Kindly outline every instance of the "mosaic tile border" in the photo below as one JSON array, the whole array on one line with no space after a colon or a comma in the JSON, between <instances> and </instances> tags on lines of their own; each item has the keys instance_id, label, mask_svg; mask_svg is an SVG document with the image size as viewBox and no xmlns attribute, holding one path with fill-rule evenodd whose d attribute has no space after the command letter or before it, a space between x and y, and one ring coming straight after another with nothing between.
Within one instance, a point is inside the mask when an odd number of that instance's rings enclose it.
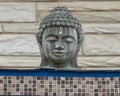
<instances>
[{"instance_id":1,"label":"mosaic tile border","mask_svg":"<svg viewBox=\"0 0 120 96\"><path fill-rule=\"evenodd\" d=\"M34 96L38 95L36 96L120 96L120 78L118 77L108 77L104 78L86 77L58 77L36 76L0 76L0 95L25 95L30 96L30 95Z\"/></svg>"}]
</instances>

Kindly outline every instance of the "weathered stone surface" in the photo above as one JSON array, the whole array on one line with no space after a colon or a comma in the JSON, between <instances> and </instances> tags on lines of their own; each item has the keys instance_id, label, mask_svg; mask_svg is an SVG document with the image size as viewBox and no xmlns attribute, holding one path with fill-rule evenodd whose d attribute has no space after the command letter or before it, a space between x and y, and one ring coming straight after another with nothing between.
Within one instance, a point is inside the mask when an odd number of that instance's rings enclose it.
<instances>
[{"instance_id":1,"label":"weathered stone surface","mask_svg":"<svg viewBox=\"0 0 120 96\"><path fill-rule=\"evenodd\" d=\"M39 25L36 23L5 23L4 25L3 23L3 28L4 32L13 33L37 33Z\"/></svg>"},{"instance_id":2,"label":"weathered stone surface","mask_svg":"<svg viewBox=\"0 0 120 96\"><path fill-rule=\"evenodd\" d=\"M109 57L105 56L97 56L99 57L95 56L87 57L81 56L81 58L80 56L78 60L79 64L78 62L79 66L88 67L104 67L102 66L107 67L112 67L110 66L116 67L116 66L120 67L120 57L118 56L107 56Z\"/></svg>"},{"instance_id":3,"label":"weathered stone surface","mask_svg":"<svg viewBox=\"0 0 120 96\"><path fill-rule=\"evenodd\" d=\"M24 67L22 68L27 67L25 68L29 67L27 68L32 67L39 67L40 65L40 57L33 57L19 56L21 57L15 56L0 56L0 66L3 67Z\"/></svg>"},{"instance_id":4,"label":"weathered stone surface","mask_svg":"<svg viewBox=\"0 0 120 96\"><path fill-rule=\"evenodd\" d=\"M1 2L0 5L0 21L3 22L32 22L36 20L35 14L36 16L35 7L35 3L29 3L23 2L19 3L15 2L11 2L5 3L6 2Z\"/></svg>"},{"instance_id":5,"label":"weathered stone surface","mask_svg":"<svg viewBox=\"0 0 120 96\"><path fill-rule=\"evenodd\" d=\"M119 11L115 12L116 11L112 12L92 12L94 11L90 12L77 12L74 11L72 12L76 18L78 18L82 23L86 22L85 23L87 22L92 23L119 23L120 21L120 12ZM50 13L48 12L38 11L37 17L39 23L40 22L41 22L42 19Z\"/></svg>"},{"instance_id":6,"label":"weathered stone surface","mask_svg":"<svg viewBox=\"0 0 120 96\"><path fill-rule=\"evenodd\" d=\"M29 35L22 34L24 35L16 34L12 35L8 34L2 34L4 35L0 35L0 55L39 55L39 50L35 36L36 35L27 34Z\"/></svg>"},{"instance_id":7,"label":"weathered stone surface","mask_svg":"<svg viewBox=\"0 0 120 96\"><path fill-rule=\"evenodd\" d=\"M120 21L120 12L74 12L72 13L76 15L75 16L82 22L86 22L97 23L119 23Z\"/></svg>"},{"instance_id":8,"label":"weathered stone surface","mask_svg":"<svg viewBox=\"0 0 120 96\"><path fill-rule=\"evenodd\" d=\"M47 3L49 2L45 2L41 3L43 2L38 3L37 8L40 12L40 10L44 11L42 10L46 11L51 10L55 7L58 6L65 6L69 8L70 10L75 11L109 11L113 10L111 11L116 10L120 10L120 2L118 1L114 2L114 1L109 2L111 1L103 1L105 2L97 1L92 1L94 2L90 1L82 1L78 2L64 2L66 3L62 2L57 3L59 2L53 2Z\"/></svg>"},{"instance_id":9,"label":"weathered stone surface","mask_svg":"<svg viewBox=\"0 0 120 96\"><path fill-rule=\"evenodd\" d=\"M83 28L83 31L86 33L120 33L120 23L110 24L97 24L93 23L95 24L82 24Z\"/></svg>"},{"instance_id":10,"label":"weathered stone surface","mask_svg":"<svg viewBox=\"0 0 120 96\"><path fill-rule=\"evenodd\" d=\"M120 55L120 49L119 51L120 47L120 35L118 34L98 34L88 35L89 34L85 35L85 37L83 47L83 53L86 55Z\"/></svg>"},{"instance_id":11,"label":"weathered stone surface","mask_svg":"<svg viewBox=\"0 0 120 96\"><path fill-rule=\"evenodd\" d=\"M0 32L4 31L2 29L2 24L0 24Z\"/></svg>"}]
</instances>

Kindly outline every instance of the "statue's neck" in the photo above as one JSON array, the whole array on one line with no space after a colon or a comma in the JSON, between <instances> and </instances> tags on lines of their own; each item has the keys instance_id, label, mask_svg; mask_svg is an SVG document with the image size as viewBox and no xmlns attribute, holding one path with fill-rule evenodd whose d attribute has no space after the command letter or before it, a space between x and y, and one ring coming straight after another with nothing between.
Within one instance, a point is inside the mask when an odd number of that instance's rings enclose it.
<instances>
[{"instance_id":1,"label":"statue's neck","mask_svg":"<svg viewBox=\"0 0 120 96\"><path fill-rule=\"evenodd\" d=\"M61 63L63 64L59 63L61 64L54 63L49 61L50 62L46 61L48 62L44 62L44 65L42 61L41 64L42 66L40 67L45 68L58 69L70 69L71 65L71 62Z\"/></svg>"},{"instance_id":2,"label":"statue's neck","mask_svg":"<svg viewBox=\"0 0 120 96\"><path fill-rule=\"evenodd\" d=\"M71 66L71 63L70 62L66 62L66 63L59 64L55 63L49 63L49 65L48 66L59 69L63 69L62 68L66 69Z\"/></svg>"}]
</instances>

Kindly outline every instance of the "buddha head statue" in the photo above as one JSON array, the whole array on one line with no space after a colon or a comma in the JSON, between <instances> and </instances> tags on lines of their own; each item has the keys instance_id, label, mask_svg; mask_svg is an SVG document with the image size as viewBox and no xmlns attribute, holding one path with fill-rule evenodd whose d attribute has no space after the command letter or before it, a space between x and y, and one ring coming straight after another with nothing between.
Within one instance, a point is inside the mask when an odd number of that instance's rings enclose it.
<instances>
[{"instance_id":1,"label":"buddha head statue","mask_svg":"<svg viewBox=\"0 0 120 96\"><path fill-rule=\"evenodd\" d=\"M77 64L77 56L79 52L81 44L83 40L83 36L82 27L78 19L75 18L67 8L62 6L58 6L51 11L50 15L46 16L42 21L39 27L39 31L36 35L37 40L39 45L41 56L41 63L40 68L47 69L53 69L64 70L62 69L69 70L78 70L79 68Z\"/></svg>"}]
</instances>

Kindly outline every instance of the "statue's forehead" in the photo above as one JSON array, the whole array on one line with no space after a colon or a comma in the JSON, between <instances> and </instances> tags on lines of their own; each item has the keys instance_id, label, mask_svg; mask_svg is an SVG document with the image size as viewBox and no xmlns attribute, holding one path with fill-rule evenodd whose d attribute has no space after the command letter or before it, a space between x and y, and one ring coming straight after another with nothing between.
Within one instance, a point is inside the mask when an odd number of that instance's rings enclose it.
<instances>
[{"instance_id":1,"label":"statue's forehead","mask_svg":"<svg viewBox=\"0 0 120 96\"><path fill-rule=\"evenodd\" d=\"M65 35L76 36L77 34L76 29L74 28L68 27L64 27L58 26L60 27L50 27L46 28L44 34L47 35L51 35L49 34L53 35L51 34L59 36L65 36L63 35L67 36Z\"/></svg>"}]
</instances>

